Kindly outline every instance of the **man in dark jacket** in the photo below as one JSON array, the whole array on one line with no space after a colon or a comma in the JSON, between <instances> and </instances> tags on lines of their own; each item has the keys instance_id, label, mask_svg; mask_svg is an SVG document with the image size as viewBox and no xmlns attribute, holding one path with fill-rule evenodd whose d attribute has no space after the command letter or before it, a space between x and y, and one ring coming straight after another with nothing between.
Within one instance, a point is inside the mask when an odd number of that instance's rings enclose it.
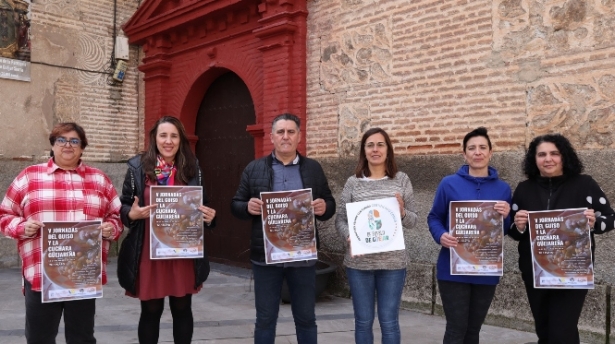
<instances>
[{"instance_id":1,"label":"man in dark jacket","mask_svg":"<svg viewBox=\"0 0 615 344\"><path fill-rule=\"evenodd\" d=\"M326 177L319 163L301 155L296 151L300 138L300 119L293 114L282 114L273 119L271 137L274 149L271 154L251 162L244 170L238 189L231 202L231 211L236 218L252 220L251 243L251 251L250 258L252 262L255 290L256 320L254 338L254 344L273 344L275 340L276 327L283 280L286 278L290 293L297 338L299 344L310 344L317 343L317 328L315 318L315 260L274 264L266 264L262 224L260 192L287 191L307 188L311 188L313 198L312 207L317 220L324 221L330 219L335 214L335 201L330 191Z\"/></svg>"}]
</instances>

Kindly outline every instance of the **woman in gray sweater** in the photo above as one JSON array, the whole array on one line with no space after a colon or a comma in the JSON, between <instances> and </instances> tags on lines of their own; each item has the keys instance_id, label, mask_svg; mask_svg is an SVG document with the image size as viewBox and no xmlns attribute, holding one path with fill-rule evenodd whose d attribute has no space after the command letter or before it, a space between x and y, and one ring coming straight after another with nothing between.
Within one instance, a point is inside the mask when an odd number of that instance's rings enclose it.
<instances>
[{"instance_id":1,"label":"woman in gray sweater","mask_svg":"<svg viewBox=\"0 0 615 344\"><path fill-rule=\"evenodd\" d=\"M372 344L374 335L372 329L375 313L375 303L377 295L378 314L383 344L397 344L401 342L398 315L406 273L407 255L406 250L401 250L361 255L352 255L349 244L344 261L352 297L355 319L355 342L359 344ZM354 175L348 178L343 190L337 213L336 227L341 237L350 243L347 209L345 204L349 203L395 197L398 203L404 232L415 226L417 220L412 187L409 177L398 169L395 162L393 148L388 134L382 128L373 128L364 133L361 142L359 161Z\"/></svg>"}]
</instances>

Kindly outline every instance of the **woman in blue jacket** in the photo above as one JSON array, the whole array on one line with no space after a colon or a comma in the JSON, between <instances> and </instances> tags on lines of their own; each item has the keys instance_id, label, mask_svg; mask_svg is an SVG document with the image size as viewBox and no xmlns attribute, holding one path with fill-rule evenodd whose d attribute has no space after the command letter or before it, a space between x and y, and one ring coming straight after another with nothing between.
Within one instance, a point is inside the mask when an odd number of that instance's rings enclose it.
<instances>
[{"instance_id":1,"label":"woman in blue jacket","mask_svg":"<svg viewBox=\"0 0 615 344\"><path fill-rule=\"evenodd\" d=\"M449 234L449 205L451 201L468 201L485 200L498 201L494 209L504 217L504 227L505 233L510 225L509 217L511 197L511 190L509 185L498 178L497 171L488 165L492 154L492 145L485 127L480 127L466 134L463 141L463 155L467 164L463 165L456 173L443 178L437 189L433 205L428 217L429 229L436 243L442 245L437 264L437 280L447 323L443 343L479 343L479 333L493 298L499 280L499 276L450 275L450 247L457 247L457 239Z\"/></svg>"}]
</instances>

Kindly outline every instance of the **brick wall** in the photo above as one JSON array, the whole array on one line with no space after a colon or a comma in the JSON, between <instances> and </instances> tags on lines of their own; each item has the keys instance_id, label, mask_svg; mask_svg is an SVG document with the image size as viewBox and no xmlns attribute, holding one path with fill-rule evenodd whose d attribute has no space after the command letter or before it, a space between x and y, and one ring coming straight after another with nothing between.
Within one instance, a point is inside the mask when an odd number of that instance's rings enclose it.
<instances>
[{"instance_id":1,"label":"brick wall","mask_svg":"<svg viewBox=\"0 0 615 344\"><path fill-rule=\"evenodd\" d=\"M435 264L439 250L428 231L426 220L437 184L443 176L454 173L463 162L460 154L462 137L470 130L481 125L488 127L496 152L491 163L513 189L524 177L520 169L525 147L534 136L549 132L560 132L569 137L580 152L588 173L596 179L612 201L615 196L615 180L613 176L615 100L615 2L611 0L537 0L412 1L394 0L309 0L308 4L307 109L307 149L310 156L320 160L329 178L329 184L338 200L345 181L356 166L359 140L366 129L378 126L388 131L394 142L397 164L412 180L419 219L416 227L406 233L406 245L410 261L402 301L405 307L432 314L443 314L435 279ZM596 255L596 289L589 292L579 324L583 342L605 343L615 327L614 304L611 296L615 275L609 264L615 257L615 234L597 236ZM505 270L486 322L533 332L533 323L517 264L517 243L507 238L505 242ZM334 227L333 220L319 226L322 256L341 264L345 248ZM341 295L349 295L343 269L339 269L332 290Z\"/></svg>"},{"instance_id":2,"label":"brick wall","mask_svg":"<svg viewBox=\"0 0 615 344\"><path fill-rule=\"evenodd\" d=\"M85 158L90 161L120 161L134 155L140 148L142 137L138 102L139 84L136 66L140 57L137 47L131 47L129 65L123 85L108 86L105 71L109 68L113 45L114 0L79 0L67 2L37 1L31 4L31 21L32 55L31 82L26 82L0 79L0 87L4 101L0 103L0 117L8 134L0 138L0 152L2 158L31 157L48 157L49 145L47 137L54 124L61 121L76 121L84 127L90 143L85 152ZM134 12L138 5L138 1L117 0L117 34L121 34L121 26Z\"/></svg>"},{"instance_id":3,"label":"brick wall","mask_svg":"<svg viewBox=\"0 0 615 344\"><path fill-rule=\"evenodd\" d=\"M613 120L615 112L615 9L612 1L557 0L553 1L501 0L420 1L333 0L329 1L309 1L308 42L308 153L319 157L351 156L357 153L356 144L365 128L379 126L387 130L394 140L396 153L407 154L454 153L460 150L460 140L468 130L483 124L489 128L497 151L521 151L533 136L548 132L564 132L581 149L614 148Z\"/></svg>"}]
</instances>

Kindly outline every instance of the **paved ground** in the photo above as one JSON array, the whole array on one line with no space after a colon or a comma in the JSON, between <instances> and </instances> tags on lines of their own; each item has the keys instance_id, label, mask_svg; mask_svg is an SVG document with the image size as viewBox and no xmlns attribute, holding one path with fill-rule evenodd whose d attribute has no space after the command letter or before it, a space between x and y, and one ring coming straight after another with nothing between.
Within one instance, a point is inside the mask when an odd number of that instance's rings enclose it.
<instances>
[{"instance_id":1,"label":"paved ground","mask_svg":"<svg viewBox=\"0 0 615 344\"><path fill-rule=\"evenodd\" d=\"M210 344L251 344L254 319L253 293L249 270L228 268L220 265L212 265L213 270L202 291L193 298L193 309L195 324L193 343ZM126 344L137 343L137 325L139 314L139 301L124 295L124 291L119 287L115 274L115 261L111 261L108 268L110 280L104 288L104 297L97 302L96 336L100 344ZM7 344L25 343L24 330L24 302L20 287L20 271L16 269L0 269L0 333L0 343ZM354 343L353 309L350 300L326 295L318 300L316 310L320 343ZM402 331L402 343L441 343L445 324L444 318L403 310L400 314L400 323ZM536 339L535 334L485 325L481 334L481 343L515 344L534 343ZM281 305L277 333L276 344L296 343L290 305ZM172 319L167 305L161 323L160 343L172 343ZM57 340L60 344L65 343L62 325ZM377 321L375 327L377 342L380 343Z\"/></svg>"}]
</instances>

